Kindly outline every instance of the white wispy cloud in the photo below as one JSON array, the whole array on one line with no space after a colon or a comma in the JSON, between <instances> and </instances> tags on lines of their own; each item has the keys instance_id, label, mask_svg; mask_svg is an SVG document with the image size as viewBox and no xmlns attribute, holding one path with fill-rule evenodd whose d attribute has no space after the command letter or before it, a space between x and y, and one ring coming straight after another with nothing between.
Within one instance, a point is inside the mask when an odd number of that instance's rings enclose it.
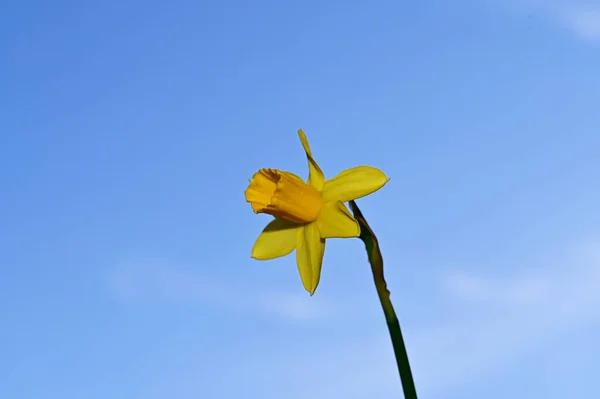
<instances>
[{"instance_id":1,"label":"white wispy cloud","mask_svg":"<svg viewBox=\"0 0 600 399\"><path fill-rule=\"evenodd\" d=\"M484 374L500 371L516 364L525 356L529 356L575 330L587 327L600 318L600 258L595 245L592 249L578 250L554 263L547 261L533 267L522 268L519 274L487 276L476 273L457 271L440 279L440 286L443 300L446 304L448 312L444 322L431 321L431 325L419 328L413 332L414 340L412 350L418 377L426 387L436 391L463 384Z\"/></svg>"},{"instance_id":2,"label":"white wispy cloud","mask_svg":"<svg viewBox=\"0 0 600 399\"><path fill-rule=\"evenodd\" d=\"M580 39L585 40L591 43L600 43L600 0L510 0L506 1L494 0L487 0L495 6L511 10L522 15L537 15L542 16L552 21L558 26L573 34Z\"/></svg>"},{"instance_id":3,"label":"white wispy cloud","mask_svg":"<svg viewBox=\"0 0 600 399\"><path fill-rule=\"evenodd\" d=\"M528 264L508 272L492 275L470 270L454 270L431 281L432 289L428 294L435 303L435 311L420 320L418 325L412 322L402 324L418 389L423 397L449 398L462 396L462 391L482 377L499 375L518 366L525 359L535 358L547 348L583 329L592 328L600 318L600 244L580 248L563 255L552 253L534 265ZM279 292L256 295L235 289L237 297L221 296L222 290L230 291L232 287L181 269L164 266L148 267L148 261L119 268L113 277L113 287L121 299L147 300L153 298L214 306L233 312L251 312L259 317L270 317L303 322L308 320L319 321L313 325L301 327L303 332L288 342L267 345L261 341L244 346L245 352L241 354L236 346L231 353L219 352L218 357L225 367L221 372L212 365L212 377L203 380L208 365L201 366L197 373L191 373L191 381L177 381L197 387L198 391L190 387L189 397L195 397L213 383L219 390L219 373L223 373L260 397L312 398L316 399L336 397L355 398L384 398L402 394L389 339L382 317L380 323L373 323L372 313L367 317L361 312L342 312L343 319L329 325L326 336L314 329L335 313L339 316L339 307L318 297L302 297ZM422 292L405 292L404 300L416 304L424 300ZM378 306L372 302L372 311L380 317Z\"/></svg>"},{"instance_id":4,"label":"white wispy cloud","mask_svg":"<svg viewBox=\"0 0 600 399\"><path fill-rule=\"evenodd\" d=\"M301 291L295 294L271 291L250 291L241 286L237 280L229 281L205 275L199 272L184 268L179 265L142 259L131 259L120 262L111 272L109 279L110 288L113 294L122 301L136 301L182 303L202 305L226 311L275 316L292 321L308 321L328 318L335 311L338 315L340 310L323 298L312 298Z\"/></svg>"},{"instance_id":5,"label":"white wispy cloud","mask_svg":"<svg viewBox=\"0 0 600 399\"><path fill-rule=\"evenodd\" d=\"M600 256L596 245L592 250L576 251L555 262L542 260L538 265L520 268L520 272L494 276L457 270L440 278L437 293L438 313L432 315L421 325L404 325L403 327L417 385L423 397L457 397L463 389L482 377L501 373L516 368L522 360L536 356L570 334L589 327L600 318ZM316 399L333 397L383 398L401 394L390 342L383 323L359 330L334 345L316 348L309 345L313 352L291 356L286 360L293 366L282 369L267 362L268 374L286 381L286 376L302 374L312 384L304 391L295 387L298 399L309 396ZM349 332L361 322L355 319L344 324ZM282 392L295 384L288 381Z\"/></svg>"},{"instance_id":6,"label":"white wispy cloud","mask_svg":"<svg viewBox=\"0 0 600 399\"><path fill-rule=\"evenodd\" d=\"M587 7L575 8L570 10L566 10L563 15L564 21L571 30L580 37L584 39L596 42L600 42L600 4L594 7Z\"/></svg>"}]
</instances>

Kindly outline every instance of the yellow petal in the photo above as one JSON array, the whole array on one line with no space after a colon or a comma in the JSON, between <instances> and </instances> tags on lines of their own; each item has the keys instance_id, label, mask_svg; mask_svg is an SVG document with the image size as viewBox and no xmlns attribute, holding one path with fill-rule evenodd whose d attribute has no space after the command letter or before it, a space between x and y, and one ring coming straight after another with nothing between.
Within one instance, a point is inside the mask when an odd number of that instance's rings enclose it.
<instances>
[{"instance_id":1,"label":"yellow petal","mask_svg":"<svg viewBox=\"0 0 600 399\"><path fill-rule=\"evenodd\" d=\"M252 258L259 260L269 260L287 255L295 249L297 240L299 225L289 221L281 219L275 219L266 226L256 241L252 250Z\"/></svg>"},{"instance_id":2,"label":"yellow petal","mask_svg":"<svg viewBox=\"0 0 600 399\"><path fill-rule=\"evenodd\" d=\"M342 172L335 177L325 182L321 192L324 201L340 201L345 202L363 197L377 191L387 183L389 179L382 171L376 168L368 166L361 166L349 169Z\"/></svg>"},{"instance_id":3,"label":"yellow petal","mask_svg":"<svg viewBox=\"0 0 600 399\"><path fill-rule=\"evenodd\" d=\"M312 156L308 141L302 129L301 128L298 132L300 139L307 156L309 167L309 173L308 184L317 190L321 190L324 184L325 180L324 175L322 171Z\"/></svg>"},{"instance_id":4,"label":"yellow petal","mask_svg":"<svg viewBox=\"0 0 600 399\"><path fill-rule=\"evenodd\" d=\"M302 182L305 182L304 179L297 175L293 173L284 171L281 171L281 173L285 174L293 178Z\"/></svg>"},{"instance_id":5,"label":"yellow petal","mask_svg":"<svg viewBox=\"0 0 600 399\"><path fill-rule=\"evenodd\" d=\"M324 205L316 222L320 233L321 238L347 238L358 237L360 234L360 226L356 219L352 216L344 204L340 201L334 201Z\"/></svg>"},{"instance_id":6,"label":"yellow petal","mask_svg":"<svg viewBox=\"0 0 600 399\"><path fill-rule=\"evenodd\" d=\"M297 235L296 254L297 264L301 279L304 286L312 297L319 283L321 273L321 269L325 246L325 240L320 237L319 231L317 226L314 222L306 225L300 228Z\"/></svg>"}]
</instances>

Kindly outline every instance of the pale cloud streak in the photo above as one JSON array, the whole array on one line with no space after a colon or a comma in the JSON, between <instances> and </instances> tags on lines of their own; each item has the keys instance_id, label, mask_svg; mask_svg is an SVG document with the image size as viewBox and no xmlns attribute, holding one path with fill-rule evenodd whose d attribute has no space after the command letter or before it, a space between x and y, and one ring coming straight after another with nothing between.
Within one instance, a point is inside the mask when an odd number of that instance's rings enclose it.
<instances>
[{"instance_id":1,"label":"pale cloud streak","mask_svg":"<svg viewBox=\"0 0 600 399\"><path fill-rule=\"evenodd\" d=\"M518 272L492 276L474 272L456 271L441 277L438 283L436 303L439 310L420 325L405 324L403 327L417 385L423 397L456 397L474 381L486 376L499 375L518 366L523 360L538 356L559 341L572 348L581 343L568 341L569 335L582 329L595 328L594 324L600 320L600 258L595 248L575 251L556 261L540 261L539 265L520 268ZM270 369L276 365L266 364L270 375L302 373L320 383L310 386L311 397L317 399L335 396L383 398L401 394L389 340L383 322L358 331L341 344L321 347L307 355L301 354L288 358L289 363L298 366L282 370ZM348 320L343 326L359 326L359 320ZM423 299L414 297L414 304ZM564 356L563 352L550 356ZM301 391L297 397L305 397Z\"/></svg>"},{"instance_id":2,"label":"pale cloud streak","mask_svg":"<svg viewBox=\"0 0 600 399\"><path fill-rule=\"evenodd\" d=\"M295 294L261 290L251 291L234 279L230 281L205 275L198 272L165 262L159 262L139 259L123 261L110 273L109 282L111 291L121 302L168 302L174 304L193 304L231 312L243 312L251 315L276 316L289 321L305 322L328 318L335 311L338 315L340 311L326 300L312 297L302 292Z\"/></svg>"},{"instance_id":3,"label":"pale cloud streak","mask_svg":"<svg viewBox=\"0 0 600 399\"><path fill-rule=\"evenodd\" d=\"M431 281L432 289L428 295L435 304L433 312L420 318L419 325L400 315L417 385L422 397L457 397L476 380L485 376L499 375L518 366L525 359L533 358L575 332L592 328L600 319L600 246L594 245L577 249L563 256L553 253L536 263L492 275L473 270L454 270ZM284 347L258 345L257 353L250 344L240 360L240 352L218 353L224 364L236 364L233 377L253 392L261 392L268 386L269 397L285 396L291 399L309 397L318 399L336 396L351 398L383 398L402 394L384 321L373 323L373 312L381 312L374 301L370 301L366 317L364 312L347 312L335 323L329 324L328 335L323 336L311 326L305 327L305 339ZM167 300L215 307L234 312L246 312L257 317L270 317L296 322L313 321L318 324L329 322L332 314L340 315L340 307L318 297L298 296L278 292L256 295L235 289L235 297L221 293L231 291L233 287L182 270L163 267L135 266L119 267L113 279L113 287L121 300ZM416 306L424 300L422 292L415 291L403 293L403 300ZM364 309L363 297L347 306ZM581 343L571 342L572 347Z\"/></svg>"},{"instance_id":4,"label":"pale cloud streak","mask_svg":"<svg viewBox=\"0 0 600 399\"><path fill-rule=\"evenodd\" d=\"M442 277L440 286L444 300L448 305L449 315L443 323L432 322L431 326L415 330L412 351L418 373L424 385L435 391L461 385L483 374L500 372L517 363L521 358L532 355L574 331L591 326L600 319L600 258L595 246L591 250L577 251L555 263L543 262L537 267L524 268L518 274L499 276L482 276L476 273L456 272Z\"/></svg>"},{"instance_id":5,"label":"pale cloud streak","mask_svg":"<svg viewBox=\"0 0 600 399\"><path fill-rule=\"evenodd\" d=\"M511 10L522 15L541 15L549 19L559 26L572 33L577 37L590 43L600 44L600 0L511 0L505 1L493 0L489 0L494 6Z\"/></svg>"},{"instance_id":6,"label":"pale cloud streak","mask_svg":"<svg viewBox=\"0 0 600 399\"><path fill-rule=\"evenodd\" d=\"M572 30L576 34L581 38L596 42L600 42L600 3L595 7L586 7L578 8L565 12L564 19L567 24Z\"/></svg>"}]
</instances>

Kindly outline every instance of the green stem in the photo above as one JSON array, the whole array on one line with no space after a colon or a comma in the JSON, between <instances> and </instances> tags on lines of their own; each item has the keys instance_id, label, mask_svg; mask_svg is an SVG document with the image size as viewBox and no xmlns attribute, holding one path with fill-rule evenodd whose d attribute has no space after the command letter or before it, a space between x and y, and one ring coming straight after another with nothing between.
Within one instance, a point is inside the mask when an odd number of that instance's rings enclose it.
<instances>
[{"instance_id":1,"label":"green stem","mask_svg":"<svg viewBox=\"0 0 600 399\"><path fill-rule=\"evenodd\" d=\"M386 320L391 339L399 372L405 399L417 399L416 389L414 383L407 353L399 322L390 298L390 294L384 277L383 266L383 259L381 254L376 236L366 221L360 210L354 201L350 201L350 207L361 228L360 239L364 242L367 252L377 292Z\"/></svg>"}]
</instances>

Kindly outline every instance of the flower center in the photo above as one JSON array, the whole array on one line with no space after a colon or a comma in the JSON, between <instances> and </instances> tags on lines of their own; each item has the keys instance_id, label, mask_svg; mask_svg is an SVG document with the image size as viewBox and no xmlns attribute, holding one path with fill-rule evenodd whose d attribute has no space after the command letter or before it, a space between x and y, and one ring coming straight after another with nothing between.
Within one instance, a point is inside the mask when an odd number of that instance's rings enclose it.
<instances>
[{"instance_id":1,"label":"flower center","mask_svg":"<svg viewBox=\"0 0 600 399\"><path fill-rule=\"evenodd\" d=\"M319 215L323 205L323 201L320 193L302 181L284 172L274 169L262 168L250 179L250 184L245 192L246 201L250 203L255 213L265 213L300 224L304 224L315 221Z\"/></svg>"}]
</instances>

